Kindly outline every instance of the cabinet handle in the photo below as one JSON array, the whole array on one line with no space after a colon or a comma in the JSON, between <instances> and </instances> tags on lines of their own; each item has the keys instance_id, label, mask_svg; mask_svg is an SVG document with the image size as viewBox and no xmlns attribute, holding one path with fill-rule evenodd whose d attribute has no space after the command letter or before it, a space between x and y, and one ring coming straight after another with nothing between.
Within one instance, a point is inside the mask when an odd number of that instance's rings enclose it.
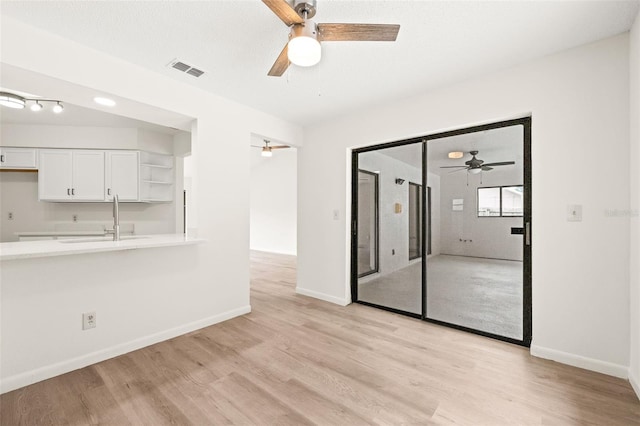
<instances>
[{"instance_id":1,"label":"cabinet handle","mask_svg":"<svg viewBox=\"0 0 640 426\"><path fill-rule=\"evenodd\" d=\"M1 155L0 156L0 162L5 162L5 155L3 154Z\"/></svg>"},{"instance_id":2,"label":"cabinet handle","mask_svg":"<svg viewBox=\"0 0 640 426\"><path fill-rule=\"evenodd\" d=\"M73 187L71 190L71 195L75 195L75 190Z\"/></svg>"},{"instance_id":3,"label":"cabinet handle","mask_svg":"<svg viewBox=\"0 0 640 426\"><path fill-rule=\"evenodd\" d=\"M107 195L111 195L111 190L109 187L107 190Z\"/></svg>"},{"instance_id":4,"label":"cabinet handle","mask_svg":"<svg viewBox=\"0 0 640 426\"><path fill-rule=\"evenodd\" d=\"M67 194L70 195L71 195L71 191L70 188L67 188Z\"/></svg>"}]
</instances>

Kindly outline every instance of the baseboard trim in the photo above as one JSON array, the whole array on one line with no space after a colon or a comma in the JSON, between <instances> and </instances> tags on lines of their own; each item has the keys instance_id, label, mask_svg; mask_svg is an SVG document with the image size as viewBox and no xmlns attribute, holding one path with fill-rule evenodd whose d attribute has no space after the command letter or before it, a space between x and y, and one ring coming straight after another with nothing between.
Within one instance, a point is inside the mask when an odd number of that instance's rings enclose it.
<instances>
[{"instance_id":1,"label":"baseboard trim","mask_svg":"<svg viewBox=\"0 0 640 426\"><path fill-rule=\"evenodd\" d=\"M0 394L4 393L44 380L91 365L160 342L237 317L251 312L251 305L232 310L150 335L77 357L5 378L0 383Z\"/></svg>"},{"instance_id":2,"label":"baseboard trim","mask_svg":"<svg viewBox=\"0 0 640 426\"><path fill-rule=\"evenodd\" d=\"M345 299L343 299L323 293L318 292L300 287L296 287L296 293L302 295L311 297L332 303L337 304L341 306L347 306L350 302Z\"/></svg>"},{"instance_id":3,"label":"baseboard trim","mask_svg":"<svg viewBox=\"0 0 640 426\"><path fill-rule=\"evenodd\" d=\"M636 377L630 372L629 375L628 379L638 398L640 401L640 383Z\"/></svg>"},{"instance_id":4,"label":"baseboard trim","mask_svg":"<svg viewBox=\"0 0 640 426\"><path fill-rule=\"evenodd\" d=\"M530 354L537 357L556 361L565 364L617 377L625 379L629 379L629 370L627 366L612 363L565 352L538 346L532 344L530 348Z\"/></svg>"}]
</instances>

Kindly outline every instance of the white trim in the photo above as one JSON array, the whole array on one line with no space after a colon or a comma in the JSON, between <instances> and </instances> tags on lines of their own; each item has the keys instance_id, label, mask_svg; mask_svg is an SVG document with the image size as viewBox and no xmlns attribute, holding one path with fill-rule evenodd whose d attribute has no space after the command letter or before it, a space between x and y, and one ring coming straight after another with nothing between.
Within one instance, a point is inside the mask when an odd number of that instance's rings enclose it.
<instances>
[{"instance_id":1,"label":"white trim","mask_svg":"<svg viewBox=\"0 0 640 426\"><path fill-rule=\"evenodd\" d=\"M239 316L251 312L251 305L239 308L206 318L143 337L67 360L5 378L0 383L0 393L4 393L50 378L100 362L157 343Z\"/></svg>"},{"instance_id":2,"label":"white trim","mask_svg":"<svg viewBox=\"0 0 640 426\"><path fill-rule=\"evenodd\" d=\"M640 383L633 374L632 375L630 370L629 372L629 376L628 378L631 385L635 392L637 397L640 399Z\"/></svg>"},{"instance_id":3,"label":"white trim","mask_svg":"<svg viewBox=\"0 0 640 426\"><path fill-rule=\"evenodd\" d=\"M345 299L343 299L323 293L318 292L311 290L305 289L300 287L296 287L296 293L302 295L311 297L332 303L337 304L341 306L347 306L350 302Z\"/></svg>"},{"instance_id":4,"label":"white trim","mask_svg":"<svg viewBox=\"0 0 640 426\"><path fill-rule=\"evenodd\" d=\"M625 379L629 378L629 370L627 366L612 363L582 356L535 345L531 345L530 350L531 355L538 357L555 361L565 364L593 371Z\"/></svg>"}]
</instances>

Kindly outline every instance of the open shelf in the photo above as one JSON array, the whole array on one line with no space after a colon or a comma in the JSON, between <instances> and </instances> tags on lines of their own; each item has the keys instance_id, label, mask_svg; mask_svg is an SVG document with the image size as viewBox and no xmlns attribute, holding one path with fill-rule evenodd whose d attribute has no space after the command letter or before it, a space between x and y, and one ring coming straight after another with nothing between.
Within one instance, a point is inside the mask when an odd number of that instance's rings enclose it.
<instances>
[{"instance_id":1,"label":"open shelf","mask_svg":"<svg viewBox=\"0 0 640 426\"><path fill-rule=\"evenodd\" d=\"M148 152L140 152L140 200L146 202L169 202L173 201L174 166L174 160L173 156Z\"/></svg>"}]
</instances>

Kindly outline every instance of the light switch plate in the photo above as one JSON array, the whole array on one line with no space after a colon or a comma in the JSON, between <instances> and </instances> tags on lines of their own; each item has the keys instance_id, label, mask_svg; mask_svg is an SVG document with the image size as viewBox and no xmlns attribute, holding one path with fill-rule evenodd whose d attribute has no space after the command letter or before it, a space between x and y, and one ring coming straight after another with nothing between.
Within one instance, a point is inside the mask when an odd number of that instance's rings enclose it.
<instances>
[{"instance_id":1,"label":"light switch plate","mask_svg":"<svg viewBox=\"0 0 640 426\"><path fill-rule=\"evenodd\" d=\"M567 221L574 222L581 222L582 220L582 205L568 205L567 208Z\"/></svg>"}]
</instances>

